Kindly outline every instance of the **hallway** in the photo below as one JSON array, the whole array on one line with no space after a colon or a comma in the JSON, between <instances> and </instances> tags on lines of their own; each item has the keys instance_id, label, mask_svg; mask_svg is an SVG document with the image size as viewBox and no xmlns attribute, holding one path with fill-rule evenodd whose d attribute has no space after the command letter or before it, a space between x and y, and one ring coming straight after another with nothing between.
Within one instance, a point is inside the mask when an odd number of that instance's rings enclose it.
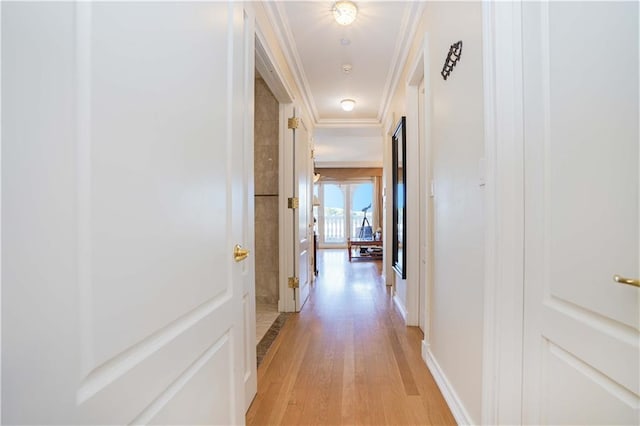
<instances>
[{"instance_id":1,"label":"hallway","mask_svg":"<svg viewBox=\"0 0 640 426\"><path fill-rule=\"evenodd\" d=\"M280 424L456 424L420 354L421 332L417 327L406 327L395 307L389 289L383 283L381 275L381 262L348 262L346 250L322 250L318 252L319 275L309 298L301 313L289 319L258 370L258 392L246 418L248 425Z\"/></svg>"}]
</instances>

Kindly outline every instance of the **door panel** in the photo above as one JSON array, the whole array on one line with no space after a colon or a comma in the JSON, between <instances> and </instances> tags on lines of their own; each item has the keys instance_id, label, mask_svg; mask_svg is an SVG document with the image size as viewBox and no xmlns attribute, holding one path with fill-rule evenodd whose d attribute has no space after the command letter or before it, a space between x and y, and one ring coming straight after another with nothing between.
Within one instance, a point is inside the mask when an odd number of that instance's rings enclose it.
<instances>
[{"instance_id":1,"label":"door panel","mask_svg":"<svg viewBox=\"0 0 640 426\"><path fill-rule=\"evenodd\" d=\"M594 424L598 425L619 424L625 424L630 425L637 424L637 414L629 407L634 405L634 395L606 376L570 353L547 341L547 346L544 350L545 377L548 379L542 392L543 400L541 405L546 412L546 421L551 424Z\"/></svg>"},{"instance_id":2,"label":"door panel","mask_svg":"<svg viewBox=\"0 0 640 426\"><path fill-rule=\"evenodd\" d=\"M228 392L227 384L218 378L228 376L228 370L233 368L233 343L229 340L228 335L223 335L220 340L206 350L169 389L166 396L170 398L169 402L161 408L159 412L152 417L148 423L157 425L180 424L184 422L185 413L183 407L191 407L189 415L191 424L235 424L229 410L217 410L215 404L193 404L193 395L198 395L204 401L214 401L221 406L231 407L234 402L233 395ZM133 424L147 423L143 417L135 420ZM155 404L161 405L160 401L156 399ZM152 410L157 405L151 405Z\"/></svg>"},{"instance_id":3,"label":"door panel","mask_svg":"<svg viewBox=\"0 0 640 426\"><path fill-rule=\"evenodd\" d=\"M2 136L3 322L2 421L8 423L80 423L121 424L133 422L208 423L237 423L243 420L244 405L241 265L233 263L233 243L242 243L243 191L242 144L233 142L242 135L242 86L233 74L243 75L241 6L218 3L83 3L29 4L2 4L3 121Z\"/></svg>"},{"instance_id":4,"label":"door panel","mask_svg":"<svg viewBox=\"0 0 640 426\"><path fill-rule=\"evenodd\" d=\"M635 277L640 275L639 225L638 68L638 3L558 3L523 3L525 147L525 317L524 419L526 423L635 424L640 423L639 404L640 290L613 282L613 274Z\"/></svg>"},{"instance_id":5,"label":"door panel","mask_svg":"<svg viewBox=\"0 0 640 426\"><path fill-rule=\"evenodd\" d=\"M209 218L226 216L224 204L211 194L212 190L223 194L227 161L207 137L223 128L221 109L211 99L225 99L226 87L213 81L215 76L193 72L190 65L213 64L227 48L225 37L211 37L205 7L185 8L176 3L154 8L154 20L140 29L140 22L148 19L149 7L118 4L97 3L94 7L91 28L91 80L88 106L91 112L90 137L79 140L90 157L86 175L79 177L88 181L80 195L80 202L88 204L78 220L89 222L89 232L80 234L81 245L88 248L91 277L80 285L88 287L89 316L81 321L92 325L92 335L88 337L94 358L88 366L94 368L207 301L215 305L230 297L230 269L210 261L229 257L224 245L210 243L224 238L225 230L213 225ZM177 40L175 34L189 28L194 30L188 40L195 46L210 47L195 62L192 51L183 49L186 37ZM224 26L227 13L224 7L219 7L218 23ZM183 67L167 66L168 62L181 63ZM180 293L175 291L175 282L181 282ZM182 141L177 142L178 135L186 135ZM91 214L86 220L82 214Z\"/></svg>"},{"instance_id":6,"label":"door panel","mask_svg":"<svg viewBox=\"0 0 640 426\"><path fill-rule=\"evenodd\" d=\"M300 311L308 298L310 285L310 270L311 260L310 255L311 245L310 241L311 233L310 222L311 212L310 153L308 133L302 124L294 131L295 171L297 187L297 195L299 199L299 207L296 212L297 215L295 223L296 231L296 253L298 257L298 264L296 268L299 280L299 286L296 297L296 311Z\"/></svg>"}]
</instances>

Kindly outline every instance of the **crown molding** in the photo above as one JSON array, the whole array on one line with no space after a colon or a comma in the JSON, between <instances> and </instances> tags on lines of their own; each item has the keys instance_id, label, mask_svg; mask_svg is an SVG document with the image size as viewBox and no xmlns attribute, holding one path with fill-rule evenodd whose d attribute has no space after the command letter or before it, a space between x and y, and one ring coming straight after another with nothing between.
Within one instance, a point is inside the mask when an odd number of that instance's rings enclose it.
<instances>
[{"instance_id":1,"label":"crown molding","mask_svg":"<svg viewBox=\"0 0 640 426\"><path fill-rule=\"evenodd\" d=\"M332 161L326 162L316 161L315 168L380 168L383 166L382 161Z\"/></svg>"},{"instance_id":2,"label":"crown molding","mask_svg":"<svg viewBox=\"0 0 640 426\"><path fill-rule=\"evenodd\" d=\"M378 113L378 121L381 122L388 112L396 89L398 85L403 70L406 64L413 40L416 34L416 32L426 6L426 2L409 2L405 11L400 29L392 62L392 65L389 71L383 92L382 100Z\"/></svg>"},{"instance_id":3,"label":"crown molding","mask_svg":"<svg viewBox=\"0 0 640 426\"><path fill-rule=\"evenodd\" d=\"M314 127L354 127L375 126L382 127L382 121L388 112L404 68L406 64L413 40L426 5L425 1L408 2L402 19L390 67L388 72L376 118L354 119L340 119L320 118L313 95L304 70L284 7L280 1L262 1L266 16L271 23L276 38L291 72L304 106L311 115Z\"/></svg>"},{"instance_id":4,"label":"crown molding","mask_svg":"<svg viewBox=\"0 0 640 426\"><path fill-rule=\"evenodd\" d=\"M361 118L363 119L321 119L316 121L316 128L360 128L367 127L380 128L381 124L379 120L375 119Z\"/></svg>"},{"instance_id":5,"label":"crown molding","mask_svg":"<svg viewBox=\"0 0 640 426\"><path fill-rule=\"evenodd\" d=\"M282 49L283 54L292 72L295 82L299 89L303 104L310 113L314 122L317 123L319 116L302 63L297 51L297 47L283 6L277 1L265 1L263 3L268 19L272 22L275 35Z\"/></svg>"},{"instance_id":6,"label":"crown molding","mask_svg":"<svg viewBox=\"0 0 640 426\"><path fill-rule=\"evenodd\" d=\"M382 127L384 130L384 135L387 136L391 136L393 132L394 128L394 117L387 117L386 121L385 122Z\"/></svg>"}]
</instances>

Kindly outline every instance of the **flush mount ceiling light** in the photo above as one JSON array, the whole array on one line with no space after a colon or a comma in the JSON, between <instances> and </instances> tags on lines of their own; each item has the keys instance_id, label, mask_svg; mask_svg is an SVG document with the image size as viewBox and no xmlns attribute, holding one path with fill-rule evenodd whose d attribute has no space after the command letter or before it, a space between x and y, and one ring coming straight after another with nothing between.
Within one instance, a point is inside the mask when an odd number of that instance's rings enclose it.
<instances>
[{"instance_id":1,"label":"flush mount ceiling light","mask_svg":"<svg viewBox=\"0 0 640 426\"><path fill-rule=\"evenodd\" d=\"M341 25L348 25L352 23L356 18L357 12L357 7L353 2L344 0L346 1L339 1L334 4L333 11L334 17L337 23Z\"/></svg>"},{"instance_id":2,"label":"flush mount ceiling light","mask_svg":"<svg viewBox=\"0 0 640 426\"><path fill-rule=\"evenodd\" d=\"M354 108L355 104L355 100L351 99L343 99L340 103L343 110L346 111L352 111Z\"/></svg>"}]
</instances>

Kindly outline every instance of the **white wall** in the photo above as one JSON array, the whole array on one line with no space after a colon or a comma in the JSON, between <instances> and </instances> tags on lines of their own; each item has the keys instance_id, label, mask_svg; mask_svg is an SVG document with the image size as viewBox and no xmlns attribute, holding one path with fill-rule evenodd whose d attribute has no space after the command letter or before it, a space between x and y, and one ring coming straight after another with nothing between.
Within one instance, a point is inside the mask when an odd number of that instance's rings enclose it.
<instances>
[{"instance_id":1,"label":"white wall","mask_svg":"<svg viewBox=\"0 0 640 426\"><path fill-rule=\"evenodd\" d=\"M434 213L434 279L429 308L430 330L426 356L441 388L446 387L445 394L458 420L479 423L481 418L484 257L484 189L480 185L480 162L484 154L483 125L482 22L481 3L433 2L427 6L414 40L407 64L414 64L421 52L425 32L429 35L427 75L430 91L425 97L431 108L431 128L426 130L431 139L433 172L435 184ZM451 44L463 40L462 58L446 82L439 74ZM408 101L405 85L399 84L389 113L397 117L406 114ZM396 280L396 294L405 306L411 306L412 300L406 300L407 291L402 280ZM407 152L416 151L417 135L408 135ZM406 82L409 70L407 66L401 80ZM408 264L409 279L412 269L420 266ZM406 285L417 285L408 280Z\"/></svg>"},{"instance_id":2,"label":"white wall","mask_svg":"<svg viewBox=\"0 0 640 426\"><path fill-rule=\"evenodd\" d=\"M430 346L431 352L474 423L480 422L481 412L482 344L484 253L484 191L479 185L479 166L483 153L483 92L481 22L481 3L437 3L429 6L426 16L430 40L432 127L432 159L435 188L434 211L434 284L432 291L431 320L432 325ZM439 74L450 45L459 40L464 41L461 59L446 82Z\"/></svg>"}]
</instances>

